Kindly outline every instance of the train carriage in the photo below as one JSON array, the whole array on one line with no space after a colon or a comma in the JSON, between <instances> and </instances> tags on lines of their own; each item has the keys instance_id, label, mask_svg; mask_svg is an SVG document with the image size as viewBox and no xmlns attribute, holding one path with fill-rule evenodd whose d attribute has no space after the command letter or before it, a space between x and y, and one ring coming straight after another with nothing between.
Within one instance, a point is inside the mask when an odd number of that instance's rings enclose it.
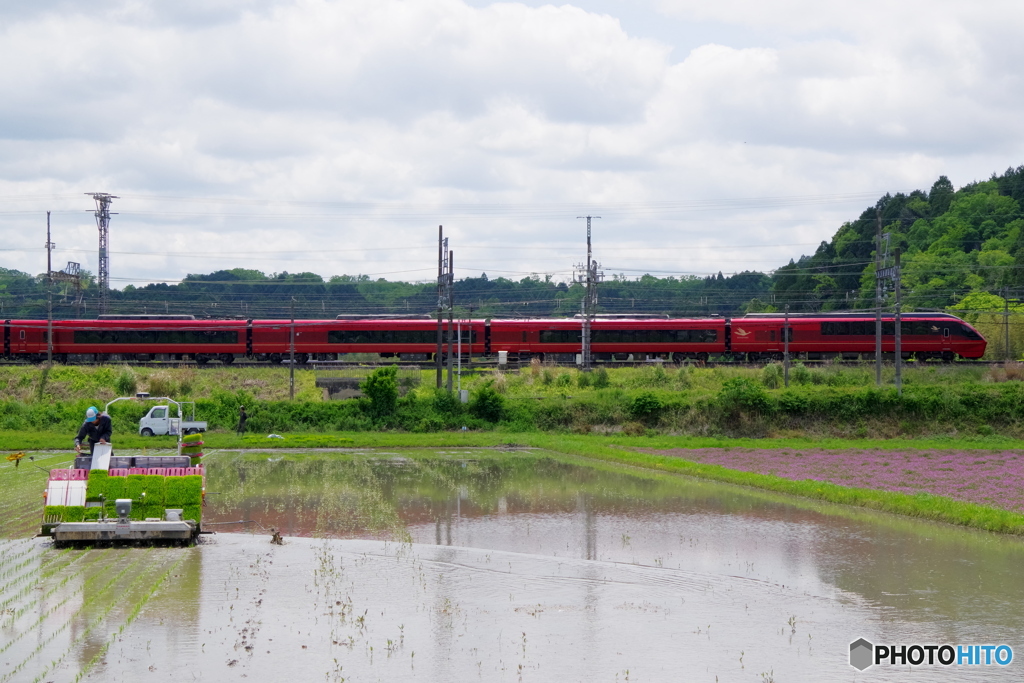
<instances>
[{"instance_id":1,"label":"train carriage","mask_svg":"<svg viewBox=\"0 0 1024 683\"><path fill-rule=\"evenodd\" d=\"M433 359L437 345L437 324L435 320L354 319L350 320L297 320L294 324L296 361L305 363L310 357L323 358L349 353L373 353L385 357L397 357L408 361ZM251 322L252 336L251 353L260 358L278 362L289 355L291 347L292 322L284 320L255 320ZM461 322L462 351L464 355L486 353L482 342L484 321ZM446 321L442 331L442 342L447 345L448 337ZM453 339L457 339L459 323L453 323Z\"/></svg>"},{"instance_id":2,"label":"train carriage","mask_svg":"<svg viewBox=\"0 0 1024 683\"><path fill-rule=\"evenodd\" d=\"M792 357L804 357L811 360L833 357L853 359L874 355L876 327L875 314L845 314L834 314L790 316L789 321L789 351ZM924 360L931 358L951 360L957 356L971 359L983 357L987 343L975 329L955 316L939 313L908 313L901 316L901 349L903 357ZM781 357L785 350L784 329L787 323L783 316L762 314L731 320L731 349L734 353L743 354L751 361ZM895 354L895 320L893 314L883 314L882 351L887 354Z\"/></svg>"},{"instance_id":3,"label":"train carriage","mask_svg":"<svg viewBox=\"0 0 1024 683\"><path fill-rule=\"evenodd\" d=\"M261 320L196 320L121 316L117 319L53 321L53 352L58 362L78 354L101 360L193 359L202 364L214 358L228 364L239 356L279 362L288 357L293 339L297 362L333 359L345 354L368 353L410 361L433 360L437 346L437 322L428 318L414 319ZM714 357L754 361L781 358L785 348L786 319L780 314L758 314L741 318L667 319L597 319L592 322L591 351L596 361L656 358L678 362L688 359L705 360ZM573 319L464 320L461 324L462 354L485 357L502 351L521 359L533 357L569 360L581 352L581 320ZM836 357L857 358L874 354L875 320L871 313L792 315L788 319L789 350L792 356L811 360ZM925 359L981 358L987 342L974 328L955 316L941 313L907 313L901 321L903 356ZM40 361L47 355L47 322L37 320L5 320L4 325L4 358ZM893 315L883 315L883 352L893 354L895 345ZM442 331L443 344L448 344L447 322Z\"/></svg>"}]
</instances>

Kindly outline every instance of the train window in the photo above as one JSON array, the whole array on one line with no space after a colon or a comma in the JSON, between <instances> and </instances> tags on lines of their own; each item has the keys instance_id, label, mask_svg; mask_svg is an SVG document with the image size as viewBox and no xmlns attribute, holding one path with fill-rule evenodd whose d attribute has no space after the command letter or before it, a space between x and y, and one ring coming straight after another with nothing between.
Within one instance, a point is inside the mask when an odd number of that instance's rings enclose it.
<instances>
[{"instance_id":1,"label":"train window","mask_svg":"<svg viewBox=\"0 0 1024 683\"><path fill-rule=\"evenodd\" d=\"M592 343L601 343L634 344L643 343L713 343L717 341L717 330L709 329L657 330L601 329L592 331ZM576 342L580 339L580 332L574 332ZM545 332L541 331L542 341L544 341Z\"/></svg>"},{"instance_id":2,"label":"train window","mask_svg":"<svg viewBox=\"0 0 1024 683\"><path fill-rule=\"evenodd\" d=\"M948 338L950 335L950 329L948 328L943 328L942 330L942 334L944 338Z\"/></svg>"},{"instance_id":3,"label":"train window","mask_svg":"<svg viewBox=\"0 0 1024 683\"><path fill-rule=\"evenodd\" d=\"M961 325L960 330L963 336L969 339L978 340L982 339L982 336L970 327L967 325Z\"/></svg>"},{"instance_id":4,"label":"train window","mask_svg":"<svg viewBox=\"0 0 1024 683\"><path fill-rule=\"evenodd\" d=\"M770 334L770 341L775 343L776 339L776 331L771 329Z\"/></svg>"},{"instance_id":5,"label":"train window","mask_svg":"<svg viewBox=\"0 0 1024 683\"><path fill-rule=\"evenodd\" d=\"M336 344L436 344L437 338L436 330L328 330L327 343ZM476 343L477 336L476 331L466 329L461 332L462 343ZM448 332L446 328L442 332L442 343L448 343ZM457 334L452 334L453 338L457 338Z\"/></svg>"},{"instance_id":6,"label":"train window","mask_svg":"<svg viewBox=\"0 0 1024 683\"><path fill-rule=\"evenodd\" d=\"M20 330L19 335L19 339L21 340L25 340L26 338L26 331L24 330Z\"/></svg>"},{"instance_id":7,"label":"train window","mask_svg":"<svg viewBox=\"0 0 1024 683\"><path fill-rule=\"evenodd\" d=\"M523 330L525 331L522 331L522 336L521 341L524 343L528 342L527 341L527 331Z\"/></svg>"},{"instance_id":8,"label":"train window","mask_svg":"<svg viewBox=\"0 0 1024 683\"><path fill-rule=\"evenodd\" d=\"M235 330L157 330L143 329L115 330L106 329L102 330L75 330L73 341L77 344L237 344L239 333Z\"/></svg>"},{"instance_id":9,"label":"train window","mask_svg":"<svg viewBox=\"0 0 1024 683\"><path fill-rule=\"evenodd\" d=\"M540 343L572 343L579 344L581 341L581 330L541 330L539 335ZM595 330L592 334L592 342L605 341L599 337L606 331L599 331Z\"/></svg>"},{"instance_id":10,"label":"train window","mask_svg":"<svg viewBox=\"0 0 1024 683\"><path fill-rule=\"evenodd\" d=\"M793 335L794 331L792 327L787 328L783 328L781 335L784 341L786 341L788 336L788 341L793 342Z\"/></svg>"}]
</instances>

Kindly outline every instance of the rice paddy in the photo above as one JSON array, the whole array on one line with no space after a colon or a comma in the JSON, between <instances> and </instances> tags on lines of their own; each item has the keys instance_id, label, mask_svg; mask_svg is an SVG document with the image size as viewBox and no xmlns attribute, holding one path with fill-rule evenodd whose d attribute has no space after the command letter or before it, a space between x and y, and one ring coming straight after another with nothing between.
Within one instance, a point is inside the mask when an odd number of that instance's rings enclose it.
<instances>
[{"instance_id":1,"label":"rice paddy","mask_svg":"<svg viewBox=\"0 0 1024 683\"><path fill-rule=\"evenodd\" d=\"M39 470L0 468L4 525L0 545L0 683L11 681L407 681L475 680L518 681L860 681L846 662L849 643L860 636L898 642L993 642L1017 645L1024 631L1024 542L1020 539L563 455L538 449L432 449L219 451L208 456L208 502L203 522L219 532L191 549L55 549L44 539L28 538L39 521L43 475ZM1019 664L965 672L987 680L1018 680ZM949 680L952 672L921 667L914 680ZM47 469L61 457L33 454ZM271 543L271 527L283 533L283 546Z\"/></svg>"}]
</instances>

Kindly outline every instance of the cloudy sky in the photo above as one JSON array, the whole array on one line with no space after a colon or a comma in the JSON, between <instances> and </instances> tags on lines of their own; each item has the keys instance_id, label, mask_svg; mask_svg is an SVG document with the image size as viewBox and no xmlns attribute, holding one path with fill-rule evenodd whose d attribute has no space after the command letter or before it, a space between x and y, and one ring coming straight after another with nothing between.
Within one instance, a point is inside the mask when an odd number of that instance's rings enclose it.
<instances>
[{"instance_id":1,"label":"cloudy sky","mask_svg":"<svg viewBox=\"0 0 1024 683\"><path fill-rule=\"evenodd\" d=\"M456 274L519 277L534 273L565 279L584 255L585 222L577 216L593 214L595 255L608 273L680 275L771 269L807 252L886 191L926 190L943 173L957 186L1024 163L1023 6L1019 1L887 0L579 0L573 4L493 3L480 0L178 0L174 2L10 0L0 4L0 174L1 266L36 273L45 271L45 210L52 210L55 265L73 260L96 272L96 228L87 191L116 194L111 231L111 285L171 280L230 267L425 280L435 275L437 226L442 223L456 253Z\"/></svg>"}]
</instances>

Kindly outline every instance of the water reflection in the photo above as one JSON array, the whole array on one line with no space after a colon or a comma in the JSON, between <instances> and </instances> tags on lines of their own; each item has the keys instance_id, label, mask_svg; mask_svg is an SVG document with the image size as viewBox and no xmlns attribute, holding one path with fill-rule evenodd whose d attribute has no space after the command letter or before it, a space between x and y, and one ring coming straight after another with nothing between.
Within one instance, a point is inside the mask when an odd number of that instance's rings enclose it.
<instances>
[{"instance_id":1,"label":"water reflection","mask_svg":"<svg viewBox=\"0 0 1024 683\"><path fill-rule=\"evenodd\" d=\"M235 492L217 499L212 514L218 520L250 518L267 527L276 525L290 535L404 539L427 544L481 548L551 556L626 563L748 578L819 595L859 595L882 611L893 610L904 620L919 622L945 641L981 637L1017 638L1024 630L1018 606L1024 602L1024 546L1020 540L859 510L797 500L731 486L573 460L543 452L506 454L467 450L423 457L357 455L343 459L315 457L275 462L237 457L211 468L211 487Z\"/></svg>"}]
</instances>

